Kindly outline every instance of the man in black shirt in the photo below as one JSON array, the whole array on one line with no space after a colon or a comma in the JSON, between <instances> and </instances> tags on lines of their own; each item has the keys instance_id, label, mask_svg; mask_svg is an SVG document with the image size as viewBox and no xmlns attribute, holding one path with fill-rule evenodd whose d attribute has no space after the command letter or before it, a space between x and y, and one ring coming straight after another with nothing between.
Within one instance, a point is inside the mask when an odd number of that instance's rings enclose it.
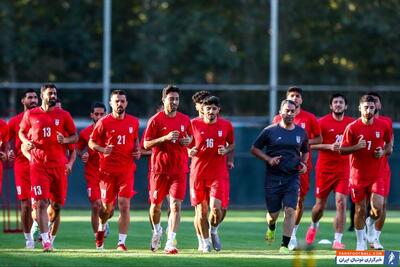
<instances>
[{"instance_id":1,"label":"man in black shirt","mask_svg":"<svg viewBox=\"0 0 400 267\"><path fill-rule=\"evenodd\" d=\"M258 158L266 162L265 191L265 199L268 212L267 217L268 229L264 238L271 244L275 238L275 224L283 204L285 214L283 226L283 234L280 252L289 254L288 245L295 221L295 213L299 191L299 174L307 171L307 161L309 153L308 148L308 140L306 132L300 127L294 124L296 104L290 100L282 100L279 113L282 119L279 123L268 126L258 136L251 149L251 153ZM265 147L265 152L262 151Z\"/></svg>"}]
</instances>

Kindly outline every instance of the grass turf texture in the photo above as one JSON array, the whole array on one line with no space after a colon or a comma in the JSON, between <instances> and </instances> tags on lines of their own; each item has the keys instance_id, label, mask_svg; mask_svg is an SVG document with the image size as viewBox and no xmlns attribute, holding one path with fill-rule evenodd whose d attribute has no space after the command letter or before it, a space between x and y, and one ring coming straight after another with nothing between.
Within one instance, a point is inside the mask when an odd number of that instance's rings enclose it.
<instances>
[{"instance_id":1,"label":"grass turf texture","mask_svg":"<svg viewBox=\"0 0 400 267\"><path fill-rule=\"evenodd\" d=\"M150 251L149 247L151 236L151 230L148 221L147 211L132 211L130 229L126 244L129 250L127 253L117 252L116 247L118 235L117 222L118 210L111 220L111 236L105 240L105 251L96 251L93 233L91 232L90 217L90 211L78 210L64 210L62 214L62 222L55 243L56 250L51 253L42 253L41 244L36 243L36 249L31 251L24 249L25 242L22 234L8 234L0 233L0 266L145 266L271 266L335 266L335 252L330 249L331 245L322 245L316 244L312 253L302 252L297 254L293 252L289 255L283 255L278 252L281 239L282 214L278 223L275 243L269 247L263 239L266 230L265 211L228 211L227 217L219 230L223 246L223 251L204 254L197 252L197 240L193 227L193 211L184 211L180 229L177 235L179 255L165 255L161 250L154 253ZM385 249L398 250L400 237L400 211L389 211L385 227L381 237ZM332 220L335 212L327 211L320 223L320 228L316 238L316 243L322 239L328 239L332 241L333 235ZM310 222L310 213L305 213L297 235L298 240L304 242L305 234ZM354 232L345 231L343 239L347 249L355 249L356 240ZM166 217L162 221L162 226L166 228ZM164 234L162 245L164 246L166 239Z\"/></svg>"}]
</instances>

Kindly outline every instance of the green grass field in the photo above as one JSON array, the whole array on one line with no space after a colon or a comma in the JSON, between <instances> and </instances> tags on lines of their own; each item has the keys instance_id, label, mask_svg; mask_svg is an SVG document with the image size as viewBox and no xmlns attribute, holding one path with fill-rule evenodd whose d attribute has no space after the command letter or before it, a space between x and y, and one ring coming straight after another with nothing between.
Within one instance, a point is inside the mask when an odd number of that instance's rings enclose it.
<instances>
[{"instance_id":1,"label":"green grass field","mask_svg":"<svg viewBox=\"0 0 400 267\"><path fill-rule=\"evenodd\" d=\"M266 228L265 211L229 211L227 217L219 231L223 244L223 251L206 254L197 253L197 241L193 227L193 211L184 211L180 230L177 235L178 247L181 252L177 255L165 255L160 251L154 253L149 250L149 244L151 236L151 230L148 222L147 211L131 211L132 218L127 243L129 253L116 252L117 232L116 216L111 221L111 236L106 239L104 251L100 252L95 249L94 237L91 231L89 211L65 210L62 214L62 223L55 242L56 250L52 253L42 253L41 245L37 243L37 249L30 251L23 249L25 244L22 234L8 234L0 233L0 266L144 266L269 266L335 266L335 252L330 249L330 245L316 245L312 255L305 252L300 254L282 255L278 253L281 237L281 217L277 229L277 240L273 245L267 246L263 238ZM390 211L381 239L385 249L398 250L400 246L400 211ZM322 220L316 240L327 239L332 240L333 236L332 219L335 213L328 211ZM355 249L355 232L345 232L343 240L348 249ZM309 213L306 213L298 233L298 238L303 240L310 221ZM166 221L163 217L163 227L167 226Z\"/></svg>"}]
</instances>

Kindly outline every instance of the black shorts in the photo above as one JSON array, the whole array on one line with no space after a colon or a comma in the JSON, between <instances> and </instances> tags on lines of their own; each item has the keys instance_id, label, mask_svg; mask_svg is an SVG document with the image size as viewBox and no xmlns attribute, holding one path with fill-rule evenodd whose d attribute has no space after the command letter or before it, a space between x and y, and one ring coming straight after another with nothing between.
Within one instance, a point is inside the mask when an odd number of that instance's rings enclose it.
<instances>
[{"instance_id":1,"label":"black shorts","mask_svg":"<svg viewBox=\"0 0 400 267\"><path fill-rule=\"evenodd\" d=\"M300 182L298 174L288 177L267 176L265 184L265 198L267 209L269 213L274 213L280 211L282 207L290 207L296 210L299 193Z\"/></svg>"}]
</instances>

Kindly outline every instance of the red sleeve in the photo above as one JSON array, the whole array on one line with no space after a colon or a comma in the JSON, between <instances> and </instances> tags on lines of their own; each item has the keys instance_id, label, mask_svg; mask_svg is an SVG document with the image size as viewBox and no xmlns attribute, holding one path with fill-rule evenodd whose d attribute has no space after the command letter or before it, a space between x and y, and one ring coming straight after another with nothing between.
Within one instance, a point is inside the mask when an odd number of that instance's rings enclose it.
<instances>
[{"instance_id":1,"label":"red sleeve","mask_svg":"<svg viewBox=\"0 0 400 267\"><path fill-rule=\"evenodd\" d=\"M69 152L73 152L71 151L75 150L76 146L76 144L67 144L67 148Z\"/></svg>"},{"instance_id":2,"label":"red sleeve","mask_svg":"<svg viewBox=\"0 0 400 267\"><path fill-rule=\"evenodd\" d=\"M96 124L90 136L90 140L94 141L96 144L101 145L101 142L103 134L103 128L104 130L103 124L103 120L99 120Z\"/></svg>"},{"instance_id":3,"label":"red sleeve","mask_svg":"<svg viewBox=\"0 0 400 267\"><path fill-rule=\"evenodd\" d=\"M144 140L147 141L153 140L157 138L158 138L157 133L157 125L155 119L151 118L153 119L150 119L146 128L146 130L144 136Z\"/></svg>"},{"instance_id":4,"label":"red sleeve","mask_svg":"<svg viewBox=\"0 0 400 267\"><path fill-rule=\"evenodd\" d=\"M232 124L229 122L227 125L227 133L228 131L227 140L226 140L229 144L233 144L234 142L234 132Z\"/></svg>"},{"instance_id":5,"label":"red sleeve","mask_svg":"<svg viewBox=\"0 0 400 267\"><path fill-rule=\"evenodd\" d=\"M22 129L22 131L26 133L27 131L31 126L29 119L30 110L29 112L29 110L25 112L21 121L20 125L20 129Z\"/></svg>"},{"instance_id":6,"label":"red sleeve","mask_svg":"<svg viewBox=\"0 0 400 267\"><path fill-rule=\"evenodd\" d=\"M1 121L0 126L1 129L0 130L1 131L0 134L0 141L5 143L8 142L9 138L9 131L8 126L5 122Z\"/></svg>"},{"instance_id":7,"label":"red sleeve","mask_svg":"<svg viewBox=\"0 0 400 267\"><path fill-rule=\"evenodd\" d=\"M144 149L144 137L146 129L145 129L141 137L139 144L140 148Z\"/></svg>"},{"instance_id":8,"label":"red sleeve","mask_svg":"<svg viewBox=\"0 0 400 267\"><path fill-rule=\"evenodd\" d=\"M344 132L343 137L342 143L341 146L346 147L352 146L353 144L353 137L351 129L351 127L347 126Z\"/></svg>"},{"instance_id":9,"label":"red sleeve","mask_svg":"<svg viewBox=\"0 0 400 267\"><path fill-rule=\"evenodd\" d=\"M139 124L139 120L137 119L135 119L135 124L137 131L136 130L135 140L139 139L139 128L140 130L139 126L140 128Z\"/></svg>"},{"instance_id":10,"label":"red sleeve","mask_svg":"<svg viewBox=\"0 0 400 267\"><path fill-rule=\"evenodd\" d=\"M191 122L189 120L188 128L187 126L186 132L188 136L193 136L193 130Z\"/></svg>"},{"instance_id":11,"label":"red sleeve","mask_svg":"<svg viewBox=\"0 0 400 267\"><path fill-rule=\"evenodd\" d=\"M11 118L8 123L9 135L9 140L13 140L16 136L18 133L15 132L15 119L13 118Z\"/></svg>"},{"instance_id":12,"label":"red sleeve","mask_svg":"<svg viewBox=\"0 0 400 267\"><path fill-rule=\"evenodd\" d=\"M87 141L84 137L84 131L85 130L81 131L79 135L79 139L76 145L77 149L82 151L83 150L87 147L88 142Z\"/></svg>"},{"instance_id":13,"label":"red sleeve","mask_svg":"<svg viewBox=\"0 0 400 267\"><path fill-rule=\"evenodd\" d=\"M320 136L321 134L321 130L317 120L315 116L312 116L311 123L311 128L312 138L317 137L315 136ZM310 136L309 138L311 138Z\"/></svg>"},{"instance_id":14,"label":"red sleeve","mask_svg":"<svg viewBox=\"0 0 400 267\"><path fill-rule=\"evenodd\" d=\"M392 130L393 131L390 127L391 126L387 125L387 128L384 134L384 139L386 143L388 143L392 141L393 134Z\"/></svg>"},{"instance_id":15,"label":"red sleeve","mask_svg":"<svg viewBox=\"0 0 400 267\"><path fill-rule=\"evenodd\" d=\"M76 128L73 120L69 112L66 112L64 125L64 129L65 131L68 135L69 136L76 134Z\"/></svg>"}]
</instances>

